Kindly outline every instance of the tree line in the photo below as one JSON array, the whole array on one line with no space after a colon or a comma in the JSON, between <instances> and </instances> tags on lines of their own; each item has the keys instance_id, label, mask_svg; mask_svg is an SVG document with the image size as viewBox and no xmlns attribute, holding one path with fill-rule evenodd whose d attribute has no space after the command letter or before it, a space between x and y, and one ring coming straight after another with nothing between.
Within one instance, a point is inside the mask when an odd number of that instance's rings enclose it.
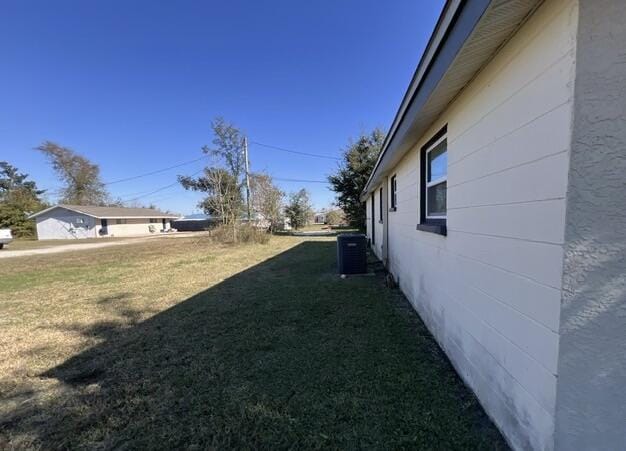
<instances>
[{"instance_id":1,"label":"tree line","mask_svg":"<svg viewBox=\"0 0 626 451\"><path fill-rule=\"evenodd\" d=\"M230 229L235 241L238 226L248 221L245 182L244 135L237 127L221 118L217 118L210 124L214 135L211 146L202 146L201 151L211 159L199 177L177 176L184 189L201 192L205 195L198 205L204 212L216 219L225 227ZM384 136L381 130L376 129L350 142L343 152L341 161L335 172L328 176L329 183L336 195L336 209L327 213L327 222L336 223L345 220L352 226L361 229L365 227L365 209L359 198L382 147ZM56 197L59 203L78 205L125 206L121 199L113 199L102 180L99 166L73 150L50 141L46 141L34 149L45 156L62 185ZM271 176L262 172L249 172L250 202L253 217L249 220L265 223L270 231L282 225L287 217L292 227L299 229L311 221L313 210L309 192L303 188L288 195L275 185ZM28 175L6 161L0 161L0 228L10 227L17 237L33 236L35 224L26 217L49 206L45 198L47 191L39 188Z\"/></svg>"},{"instance_id":2,"label":"tree line","mask_svg":"<svg viewBox=\"0 0 626 451\"><path fill-rule=\"evenodd\" d=\"M274 184L272 177L266 173L249 171L248 176L250 199L246 199L245 135L236 126L219 117L210 123L214 135L211 146L207 145L200 150L211 159L199 177L179 176L179 181L185 189L202 192L205 196L198 205L204 212L217 220L230 231L232 239L237 242L238 229L243 225L250 225L248 221L265 224L269 232L284 225L284 219L288 218L292 227L299 228L307 223L313 212L308 192L304 188L290 195L289 201L285 202L286 193ZM248 218L247 205L250 204L252 215Z\"/></svg>"}]
</instances>

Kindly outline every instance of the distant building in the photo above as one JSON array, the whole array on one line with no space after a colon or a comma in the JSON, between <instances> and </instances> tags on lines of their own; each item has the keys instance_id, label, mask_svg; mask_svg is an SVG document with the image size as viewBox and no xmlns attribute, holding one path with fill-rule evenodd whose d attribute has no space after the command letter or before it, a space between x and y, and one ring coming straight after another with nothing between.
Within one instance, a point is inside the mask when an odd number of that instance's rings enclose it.
<instances>
[{"instance_id":1,"label":"distant building","mask_svg":"<svg viewBox=\"0 0 626 451\"><path fill-rule=\"evenodd\" d=\"M170 230L172 220L179 216L162 212L157 209L66 205L57 205L34 214L29 217L35 219L38 239L77 239L107 237L134 236L148 235Z\"/></svg>"},{"instance_id":2,"label":"distant building","mask_svg":"<svg viewBox=\"0 0 626 451\"><path fill-rule=\"evenodd\" d=\"M314 215L313 220L314 224L325 224L326 222L327 211L323 210L322 211L316 212Z\"/></svg>"},{"instance_id":3,"label":"distant building","mask_svg":"<svg viewBox=\"0 0 626 451\"><path fill-rule=\"evenodd\" d=\"M179 218L172 222L172 227L179 231L203 231L215 226L218 221L216 218L212 218L210 215L204 214L192 214Z\"/></svg>"}]
</instances>

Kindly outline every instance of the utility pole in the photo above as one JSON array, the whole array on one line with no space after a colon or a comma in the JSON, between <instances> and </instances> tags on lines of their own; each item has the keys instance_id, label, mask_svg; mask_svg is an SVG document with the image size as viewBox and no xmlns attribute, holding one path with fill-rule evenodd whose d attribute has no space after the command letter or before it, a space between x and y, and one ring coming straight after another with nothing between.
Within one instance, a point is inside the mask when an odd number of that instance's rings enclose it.
<instances>
[{"instance_id":1,"label":"utility pole","mask_svg":"<svg viewBox=\"0 0 626 451\"><path fill-rule=\"evenodd\" d=\"M243 139L244 150L245 164L245 172L246 190L247 212L248 219L248 223L251 224L251 208L250 189L249 172L248 149L248 141L246 136Z\"/></svg>"}]
</instances>

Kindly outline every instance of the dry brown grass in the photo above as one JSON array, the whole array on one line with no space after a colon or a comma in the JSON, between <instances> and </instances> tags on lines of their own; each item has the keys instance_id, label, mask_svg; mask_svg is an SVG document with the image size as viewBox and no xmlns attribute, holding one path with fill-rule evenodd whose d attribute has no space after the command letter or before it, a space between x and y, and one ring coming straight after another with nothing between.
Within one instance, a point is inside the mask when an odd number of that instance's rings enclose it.
<instances>
[{"instance_id":1,"label":"dry brown grass","mask_svg":"<svg viewBox=\"0 0 626 451\"><path fill-rule=\"evenodd\" d=\"M130 327L241 271L297 244L299 239L285 237L277 238L269 245L230 246L217 244L206 236L171 240L155 240L134 244L59 254L9 258L0 261L0 401L0 420L28 397L32 403L39 397L45 398L61 396L62 386L57 380L37 376L64 362L67 358L101 342L104 337L89 332L93 326L116 328Z\"/></svg>"},{"instance_id":2,"label":"dry brown grass","mask_svg":"<svg viewBox=\"0 0 626 451\"><path fill-rule=\"evenodd\" d=\"M503 449L507 447L401 294L385 287L383 276L341 279L336 275L334 239L308 239L288 236L272 238L268 245L229 246L216 244L210 237L156 240L70 253L11 258L0 262L0 449L322 449Z\"/></svg>"}]
</instances>

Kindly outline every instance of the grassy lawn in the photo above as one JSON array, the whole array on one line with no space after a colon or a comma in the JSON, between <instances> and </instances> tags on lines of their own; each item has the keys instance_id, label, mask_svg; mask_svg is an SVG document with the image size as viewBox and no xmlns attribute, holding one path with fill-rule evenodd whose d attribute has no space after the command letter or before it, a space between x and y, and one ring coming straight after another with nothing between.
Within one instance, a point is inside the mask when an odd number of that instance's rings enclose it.
<instances>
[{"instance_id":1,"label":"grassy lawn","mask_svg":"<svg viewBox=\"0 0 626 451\"><path fill-rule=\"evenodd\" d=\"M381 276L340 279L335 275L335 239L306 239L286 236L272 238L270 244L226 248L195 237L153 241L72 253L13 258L0 266L0 448L284 448L353 448L506 449L506 445L471 393L464 386L417 317L397 291L386 288Z\"/></svg>"}]
</instances>

